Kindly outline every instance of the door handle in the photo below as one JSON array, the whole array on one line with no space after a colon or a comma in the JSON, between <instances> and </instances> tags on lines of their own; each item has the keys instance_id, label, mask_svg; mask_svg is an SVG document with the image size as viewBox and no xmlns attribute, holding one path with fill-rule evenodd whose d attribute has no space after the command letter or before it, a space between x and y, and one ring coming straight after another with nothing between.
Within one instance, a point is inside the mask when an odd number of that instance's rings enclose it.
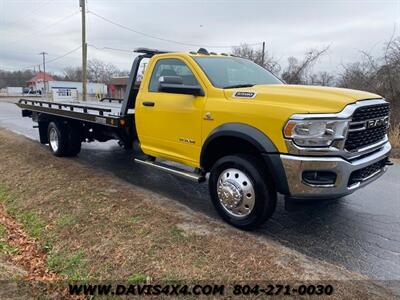
<instances>
[{"instance_id":1,"label":"door handle","mask_svg":"<svg viewBox=\"0 0 400 300\"><path fill-rule=\"evenodd\" d=\"M155 106L155 103L151 101L146 101L142 102L143 107L144 106L153 107Z\"/></svg>"}]
</instances>

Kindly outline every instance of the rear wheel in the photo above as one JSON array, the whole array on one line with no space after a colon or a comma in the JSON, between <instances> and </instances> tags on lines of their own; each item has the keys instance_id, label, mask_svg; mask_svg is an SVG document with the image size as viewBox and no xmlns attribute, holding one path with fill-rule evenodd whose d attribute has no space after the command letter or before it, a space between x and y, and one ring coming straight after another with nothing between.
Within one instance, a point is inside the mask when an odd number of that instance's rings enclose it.
<instances>
[{"instance_id":1,"label":"rear wheel","mask_svg":"<svg viewBox=\"0 0 400 300\"><path fill-rule=\"evenodd\" d=\"M251 230L263 224L274 212L276 205L276 194L275 189L262 162L252 156L242 155L231 155L219 159L214 165L211 171L209 181L209 188L212 201L217 211L222 218L233 226L246 230Z\"/></svg>"},{"instance_id":2,"label":"rear wheel","mask_svg":"<svg viewBox=\"0 0 400 300\"><path fill-rule=\"evenodd\" d=\"M61 123L55 122L50 122L48 126L48 136L50 149L53 154L54 155L59 157L66 156L68 152L68 144L67 133L65 127Z\"/></svg>"},{"instance_id":3,"label":"rear wheel","mask_svg":"<svg viewBox=\"0 0 400 300\"><path fill-rule=\"evenodd\" d=\"M48 126L48 137L50 149L53 155L60 157L69 156L76 156L80 152L81 148L81 137L79 129L68 125L61 122L50 122Z\"/></svg>"}]
</instances>

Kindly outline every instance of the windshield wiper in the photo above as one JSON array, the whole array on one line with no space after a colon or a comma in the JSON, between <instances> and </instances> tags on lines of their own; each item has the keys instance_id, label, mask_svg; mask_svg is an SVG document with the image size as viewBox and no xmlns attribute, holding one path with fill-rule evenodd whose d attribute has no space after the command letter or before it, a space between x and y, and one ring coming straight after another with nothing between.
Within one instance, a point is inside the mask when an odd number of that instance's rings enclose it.
<instances>
[{"instance_id":1,"label":"windshield wiper","mask_svg":"<svg viewBox=\"0 0 400 300\"><path fill-rule=\"evenodd\" d=\"M223 87L223 89L239 88L247 87L251 87L255 85L256 84L236 84L238 85L234 85Z\"/></svg>"}]
</instances>

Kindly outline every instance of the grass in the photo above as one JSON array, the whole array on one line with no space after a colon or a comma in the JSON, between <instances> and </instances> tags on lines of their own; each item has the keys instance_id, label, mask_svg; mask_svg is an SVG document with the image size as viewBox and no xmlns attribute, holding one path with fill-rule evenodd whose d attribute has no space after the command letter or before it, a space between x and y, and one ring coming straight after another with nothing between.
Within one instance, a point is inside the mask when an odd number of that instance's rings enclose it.
<instances>
[{"instance_id":1,"label":"grass","mask_svg":"<svg viewBox=\"0 0 400 300\"><path fill-rule=\"evenodd\" d=\"M129 218L129 221L133 223L137 223L141 221L143 219L139 216L133 216Z\"/></svg>"},{"instance_id":2,"label":"grass","mask_svg":"<svg viewBox=\"0 0 400 300\"><path fill-rule=\"evenodd\" d=\"M183 240L188 239L188 236L184 230L180 228L175 225L170 229L170 233L173 238L177 240Z\"/></svg>"},{"instance_id":3,"label":"grass","mask_svg":"<svg viewBox=\"0 0 400 300\"><path fill-rule=\"evenodd\" d=\"M57 219L56 218L55 224L56 226L63 227L71 225L74 223L74 219L73 216L69 215L66 215L62 216Z\"/></svg>"},{"instance_id":4,"label":"grass","mask_svg":"<svg viewBox=\"0 0 400 300\"><path fill-rule=\"evenodd\" d=\"M391 126L389 132L389 139L391 144L394 149L400 149L400 124L396 124L398 125Z\"/></svg>"},{"instance_id":5,"label":"grass","mask_svg":"<svg viewBox=\"0 0 400 300\"><path fill-rule=\"evenodd\" d=\"M86 272L86 256L84 251L80 250L75 252L70 253L51 251L48 256L47 265L49 269L62 275L66 277L70 280L85 280L89 277Z\"/></svg>"},{"instance_id":6,"label":"grass","mask_svg":"<svg viewBox=\"0 0 400 300\"><path fill-rule=\"evenodd\" d=\"M151 277L151 282L202 281L200 280L232 282L252 279L273 280L305 280L310 275L304 270L317 270L319 280L342 278L348 280L349 292L359 291L364 298L369 298L365 285L359 282L353 284L350 280L360 278L342 269L308 258L269 241L268 236L261 243L258 238L234 229L227 229L216 221L206 218L201 214L186 212L173 199L168 199L154 191L150 193L107 174L98 169L92 169L82 164L79 159L54 158L44 149L33 142L0 129L0 152L2 156L0 167L0 198L9 214L22 224L28 234L47 250L47 268L57 273L68 280L113 280L122 282L141 283ZM192 227L206 226L210 233L206 234L189 232L184 229L187 223ZM111 190L118 191L118 197L109 194ZM343 295L338 291L337 296Z\"/></svg>"},{"instance_id":7,"label":"grass","mask_svg":"<svg viewBox=\"0 0 400 300\"><path fill-rule=\"evenodd\" d=\"M128 284L134 284L145 283L146 281L147 276L143 274L131 274L133 275L129 275L127 279Z\"/></svg>"},{"instance_id":8,"label":"grass","mask_svg":"<svg viewBox=\"0 0 400 300\"><path fill-rule=\"evenodd\" d=\"M163 274L161 278L161 282L165 284L174 284L178 283L182 281L182 277L181 279L176 273L170 272L166 272L168 273Z\"/></svg>"},{"instance_id":9,"label":"grass","mask_svg":"<svg viewBox=\"0 0 400 300\"><path fill-rule=\"evenodd\" d=\"M1 224L0 225L0 252L5 254L10 255L14 254L18 252L18 248L12 246L8 244L5 240L7 236L7 232L5 226Z\"/></svg>"},{"instance_id":10,"label":"grass","mask_svg":"<svg viewBox=\"0 0 400 300\"><path fill-rule=\"evenodd\" d=\"M42 220L40 218L35 212L31 211L24 211L26 212L17 213L16 217L19 222L23 224L24 227L27 232L31 237L36 238L40 237L43 231L45 226L45 222Z\"/></svg>"}]
</instances>

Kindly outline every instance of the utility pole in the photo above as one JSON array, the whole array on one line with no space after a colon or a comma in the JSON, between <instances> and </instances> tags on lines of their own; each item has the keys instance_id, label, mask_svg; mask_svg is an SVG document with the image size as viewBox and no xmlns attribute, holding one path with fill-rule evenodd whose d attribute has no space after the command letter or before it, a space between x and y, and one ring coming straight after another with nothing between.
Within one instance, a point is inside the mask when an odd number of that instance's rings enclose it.
<instances>
[{"instance_id":1,"label":"utility pole","mask_svg":"<svg viewBox=\"0 0 400 300\"><path fill-rule=\"evenodd\" d=\"M85 101L87 100L87 52L86 31L86 0L80 0L80 4L82 16L82 100Z\"/></svg>"},{"instance_id":2,"label":"utility pole","mask_svg":"<svg viewBox=\"0 0 400 300\"><path fill-rule=\"evenodd\" d=\"M264 67L265 53L265 40L262 44L262 67Z\"/></svg>"},{"instance_id":3,"label":"utility pole","mask_svg":"<svg viewBox=\"0 0 400 300\"><path fill-rule=\"evenodd\" d=\"M47 98L47 94L46 81L46 72L45 59L45 55L49 54L48 53L44 52L44 51L39 54L43 56L43 70L44 74L43 81L44 85L43 90L43 92L46 98Z\"/></svg>"}]
</instances>

